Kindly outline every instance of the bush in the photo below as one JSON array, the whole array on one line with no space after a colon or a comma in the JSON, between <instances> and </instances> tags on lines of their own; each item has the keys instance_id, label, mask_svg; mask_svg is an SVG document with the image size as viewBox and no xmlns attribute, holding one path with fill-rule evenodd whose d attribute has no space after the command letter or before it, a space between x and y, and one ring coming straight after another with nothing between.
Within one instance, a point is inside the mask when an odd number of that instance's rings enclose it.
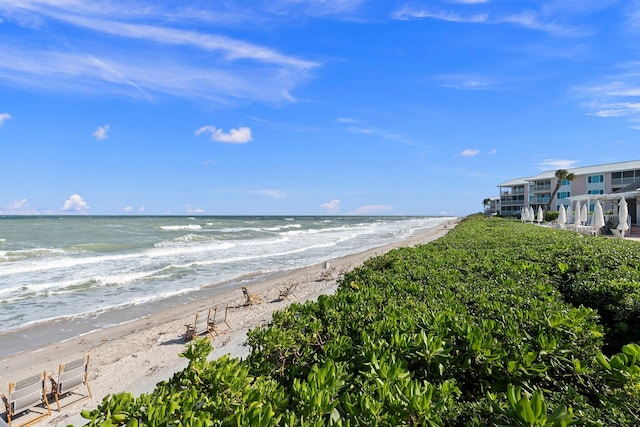
<instances>
[{"instance_id":1,"label":"bush","mask_svg":"<svg viewBox=\"0 0 640 427\"><path fill-rule=\"evenodd\" d=\"M467 426L509 425L520 426L637 426L640 403L640 347L627 339L636 337L640 326L640 246L633 242L593 237L501 219L477 216L465 220L444 237L427 245L399 249L365 262L361 267L346 274L335 296L321 296L316 303L294 304L274 315L271 325L250 330L247 340L252 352L245 361L226 358L207 362L208 342L199 340L185 351L190 366L149 394L133 399L128 393L109 397L96 410L86 413L91 425L112 424L314 426L396 426L400 425Z\"/></svg>"}]
</instances>

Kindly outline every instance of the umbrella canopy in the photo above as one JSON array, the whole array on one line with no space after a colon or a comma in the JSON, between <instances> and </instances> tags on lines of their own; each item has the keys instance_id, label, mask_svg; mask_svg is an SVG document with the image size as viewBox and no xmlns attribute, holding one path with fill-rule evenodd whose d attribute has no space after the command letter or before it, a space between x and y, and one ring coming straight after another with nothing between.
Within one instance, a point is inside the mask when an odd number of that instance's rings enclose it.
<instances>
[{"instance_id":1,"label":"umbrella canopy","mask_svg":"<svg viewBox=\"0 0 640 427\"><path fill-rule=\"evenodd\" d=\"M544 218L544 214L541 206L538 206L537 218L537 222L539 223L543 222Z\"/></svg>"},{"instance_id":2,"label":"umbrella canopy","mask_svg":"<svg viewBox=\"0 0 640 427\"><path fill-rule=\"evenodd\" d=\"M523 207L521 211L521 220L522 222L526 222L528 219L528 208L524 207Z\"/></svg>"},{"instance_id":3,"label":"umbrella canopy","mask_svg":"<svg viewBox=\"0 0 640 427\"><path fill-rule=\"evenodd\" d=\"M529 210L528 219L531 223L532 222L535 220L535 214L532 206L529 206Z\"/></svg>"},{"instance_id":4,"label":"umbrella canopy","mask_svg":"<svg viewBox=\"0 0 640 427\"><path fill-rule=\"evenodd\" d=\"M580 219L580 206L579 202L576 202L574 211L573 212L573 222L571 222L575 225L579 225Z\"/></svg>"},{"instance_id":5,"label":"umbrella canopy","mask_svg":"<svg viewBox=\"0 0 640 427\"><path fill-rule=\"evenodd\" d=\"M596 201L595 207L594 210L594 215L592 225L592 227L597 231L601 230L599 229L605 226L605 221L604 217L603 208L600 202L601 201Z\"/></svg>"},{"instance_id":6,"label":"umbrella canopy","mask_svg":"<svg viewBox=\"0 0 640 427\"><path fill-rule=\"evenodd\" d=\"M559 211L559 215L557 221L560 226L565 226L563 225L567 222L566 211L564 205L560 205Z\"/></svg>"},{"instance_id":7,"label":"umbrella canopy","mask_svg":"<svg viewBox=\"0 0 640 427\"><path fill-rule=\"evenodd\" d=\"M629 229L627 222L628 210L628 206L625 198L621 197L619 204L619 216L618 214L619 223L617 227L622 233L624 237L624 232Z\"/></svg>"},{"instance_id":8,"label":"umbrella canopy","mask_svg":"<svg viewBox=\"0 0 640 427\"><path fill-rule=\"evenodd\" d=\"M582 205L580 216L580 222L586 224L588 217L588 209L586 204Z\"/></svg>"}]
</instances>

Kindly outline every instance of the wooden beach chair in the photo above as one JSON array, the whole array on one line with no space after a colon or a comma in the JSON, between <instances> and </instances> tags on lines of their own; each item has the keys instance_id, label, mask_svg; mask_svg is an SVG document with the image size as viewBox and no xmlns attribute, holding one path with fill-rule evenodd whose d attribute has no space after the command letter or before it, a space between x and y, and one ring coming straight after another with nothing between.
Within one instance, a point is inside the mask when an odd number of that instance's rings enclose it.
<instances>
[{"instance_id":1,"label":"wooden beach chair","mask_svg":"<svg viewBox=\"0 0 640 427\"><path fill-rule=\"evenodd\" d=\"M204 312L200 313L196 313L194 323L185 325L186 329L185 336L185 343L190 341L194 339L198 336L202 334L208 334L210 338L213 338L212 331L212 326L215 322L213 320L215 317L215 311L213 316L211 315L212 309L209 310L206 316Z\"/></svg>"},{"instance_id":2,"label":"wooden beach chair","mask_svg":"<svg viewBox=\"0 0 640 427\"><path fill-rule=\"evenodd\" d=\"M218 334L219 332L219 326L224 324L230 329L232 328L228 322L228 313L229 303L227 303L224 310L224 316L217 314L223 310L218 310L218 306L215 307L213 317L209 319L209 327L213 333Z\"/></svg>"},{"instance_id":3,"label":"wooden beach chair","mask_svg":"<svg viewBox=\"0 0 640 427\"><path fill-rule=\"evenodd\" d=\"M11 427L18 427L31 425L52 414L51 413L45 389L46 371L17 382L9 384L8 393L6 397L3 393L1 397L5 405L7 423ZM27 416L21 423L16 424L16 418L21 418Z\"/></svg>"},{"instance_id":4,"label":"wooden beach chair","mask_svg":"<svg viewBox=\"0 0 640 427\"><path fill-rule=\"evenodd\" d=\"M89 354L85 357L78 359L59 365L59 371L57 379L52 376L48 376L52 386L52 393L56 401L58 411L67 406L92 398L92 393L88 381L88 376ZM87 393L80 392L83 387ZM61 406L61 399L63 401Z\"/></svg>"},{"instance_id":5,"label":"wooden beach chair","mask_svg":"<svg viewBox=\"0 0 640 427\"><path fill-rule=\"evenodd\" d=\"M294 292L297 286L297 283L290 283L284 288L280 290L279 295L279 300L281 300L285 299L289 300L289 296L294 295Z\"/></svg>"},{"instance_id":6,"label":"wooden beach chair","mask_svg":"<svg viewBox=\"0 0 640 427\"><path fill-rule=\"evenodd\" d=\"M255 294L251 294L246 287L242 287L242 291L246 299L244 306L250 306L254 304L254 303L258 304L262 303L262 299L259 295Z\"/></svg>"}]
</instances>

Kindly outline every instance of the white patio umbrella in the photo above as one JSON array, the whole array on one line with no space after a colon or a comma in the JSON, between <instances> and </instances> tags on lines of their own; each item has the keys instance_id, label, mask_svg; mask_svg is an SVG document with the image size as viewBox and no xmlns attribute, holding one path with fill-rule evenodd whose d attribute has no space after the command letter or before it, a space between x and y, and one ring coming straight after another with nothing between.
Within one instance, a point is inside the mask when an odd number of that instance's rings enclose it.
<instances>
[{"instance_id":1,"label":"white patio umbrella","mask_svg":"<svg viewBox=\"0 0 640 427\"><path fill-rule=\"evenodd\" d=\"M523 207L521 211L521 220L522 222L526 222L528 219L528 208L524 207Z\"/></svg>"},{"instance_id":2,"label":"white patio umbrella","mask_svg":"<svg viewBox=\"0 0 640 427\"><path fill-rule=\"evenodd\" d=\"M594 215L592 223L592 227L597 231L595 232L599 232L601 228L605 226L605 221L604 217L603 208L600 202L601 201L596 201L595 207L594 210Z\"/></svg>"},{"instance_id":3,"label":"white patio umbrella","mask_svg":"<svg viewBox=\"0 0 640 427\"><path fill-rule=\"evenodd\" d=\"M586 202L582 207L580 216L580 220L585 226L588 218L588 208L586 204Z\"/></svg>"},{"instance_id":4,"label":"white patio umbrella","mask_svg":"<svg viewBox=\"0 0 640 427\"><path fill-rule=\"evenodd\" d=\"M628 210L628 206L625 198L621 197L619 204L619 212L618 216L619 222L617 229L620 230L624 238L625 231L629 229L627 222Z\"/></svg>"},{"instance_id":5,"label":"white patio umbrella","mask_svg":"<svg viewBox=\"0 0 640 427\"><path fill-rule=\"evenodd\" d=\"M541 206L538 206L537 219L538 224L540 224L544 219L544 215L543 210Z\"/></svg>"},{"instance_id":6,"label":"white patio umbrella","mask_svg":"<svg viewBox=\"0 0 640 427\"><path fill-rule=\"evenodd\" d=\"M578 201L577 203L576 201L575 206L573 213L572 223L575 225L579 225L580 219L580 205Z\"/></svg>"},{"instance_id":7,"label":"white patio umbrella","mask_svg":"<svg viewBox=\"0 0 640 427\"><path fill-rule=\"evenodd\" d=\"M535 218L535 214L532 206L529 206L529 210L528 219L530 222L534 222Z\"/></svg>"},{"instance_id":8,"label":"white patio umbrella","mask_svg":"<svg viewBox=\"0 0 640 427\"><path fill-rule=\"evenodd\" d=\"M557 221L561 228L564 228L564 224L567 222L566 211L564 205L560 205L559 211L559 215Z\"/></svg>"}]
</instances>

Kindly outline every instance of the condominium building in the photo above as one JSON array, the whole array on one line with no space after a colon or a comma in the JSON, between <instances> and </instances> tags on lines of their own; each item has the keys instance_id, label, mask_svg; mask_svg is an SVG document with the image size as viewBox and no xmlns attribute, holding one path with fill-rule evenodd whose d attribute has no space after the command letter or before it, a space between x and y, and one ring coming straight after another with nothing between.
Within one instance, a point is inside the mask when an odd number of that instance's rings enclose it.
<instances>
[{"instance_id":1,"label":"condominium building","mask_svg":"<svg viewBox=\"0 0 640 427\"><path fill-rule=\"evenodd\" d=\"M557 179L553 170L530 177L513 179L498 185L500 192L500 214L504 216L519 215L523 208L531 206L536 210L539 205L544 209L558 210L562 204L567 208L571 208L573 202L580 200L594 203L598 200L602 201L605 210L612 209L618 200L623 196L627 201L632 224L640 224L640 160L566 169L576 177L571 181L563 180L552 201L551 196L556 186Z\"/></svg>"}]
</instances>

